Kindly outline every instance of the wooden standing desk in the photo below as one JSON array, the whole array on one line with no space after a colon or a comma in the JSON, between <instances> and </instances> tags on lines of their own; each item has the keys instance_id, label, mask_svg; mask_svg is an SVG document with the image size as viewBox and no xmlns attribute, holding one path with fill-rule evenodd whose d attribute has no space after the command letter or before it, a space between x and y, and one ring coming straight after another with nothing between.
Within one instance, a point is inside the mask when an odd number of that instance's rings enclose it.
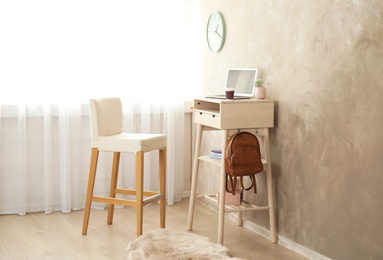
<instances>
[{"instance_id":1,"label":"wooden standing desk","mask_svg":"<svg viewBox=\"0 0 383 260\"><path fill-rule=\"evenodd\" d=\"M196 145L193 165L191 191L187 225L187 229L192 230L196 192L199 162L200 160L213 163L220 166L220 176L218 224L218 243L223 245L225 212L238 212L238 224L242 226L242 212L250 210L268 210L270 222L271 240L275 244L277 240L274 198L272 183L272 176L270 156L269 135L269 128L274 127L274 101L269 99L261 100L255 99L227 100L204 98L194 99L193 115L194 121L197 125ZM209 156L201 156L200 153L202 134L204 130L222 130L222 151L224 151L228 137L229 130L234 130L248 129L256 129L256 135L262 139L264 143L264 152L263 159L266 176L268 202L268 206L258 206L254 205L246 206L233 206L225 205L225 191L226 175L223 157L220 161L210 159Z\"/></svg>"}]
</instances>

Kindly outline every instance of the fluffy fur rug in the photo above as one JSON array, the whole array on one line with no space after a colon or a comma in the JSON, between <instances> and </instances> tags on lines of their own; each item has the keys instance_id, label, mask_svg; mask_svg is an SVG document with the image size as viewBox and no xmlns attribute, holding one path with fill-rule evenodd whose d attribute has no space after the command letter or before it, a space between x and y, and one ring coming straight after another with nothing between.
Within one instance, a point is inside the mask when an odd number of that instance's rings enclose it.
<instances>
[{"instance_id":1,"label":"fluffy fur rug","mask_svg":"<svg viewBox=\"0 0 383 260\"><path fill-rule=\"evenodd\" d=\"M207 260L216 259L229 259L231 260L239 258L231 258L228 253L228 249L221 245L209 241L208 238L188 232L165 229L157 229L146 233L129 243L127 250L128 250L128 260L154 259L157 260L180 259L178 260L189 259Z\"/></svg>"}]
</instances>

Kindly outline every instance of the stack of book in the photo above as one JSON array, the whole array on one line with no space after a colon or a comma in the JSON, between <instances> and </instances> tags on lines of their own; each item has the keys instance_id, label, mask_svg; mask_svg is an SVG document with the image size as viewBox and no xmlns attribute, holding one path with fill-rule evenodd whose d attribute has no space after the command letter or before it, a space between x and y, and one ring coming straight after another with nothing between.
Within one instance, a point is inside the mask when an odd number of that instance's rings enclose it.
<instances>
[{"instance_id":1,"label":"stack of book","mask_svg":"<svg viewBox=\"0 0 383 260\"><path fill-rule=\"evenodd\" d=\"M210 158L213 159L221 159L222 157L222 150L220 149L214 149L212 150L211 150L210 154Z\"/></svg>"}]
</instances>

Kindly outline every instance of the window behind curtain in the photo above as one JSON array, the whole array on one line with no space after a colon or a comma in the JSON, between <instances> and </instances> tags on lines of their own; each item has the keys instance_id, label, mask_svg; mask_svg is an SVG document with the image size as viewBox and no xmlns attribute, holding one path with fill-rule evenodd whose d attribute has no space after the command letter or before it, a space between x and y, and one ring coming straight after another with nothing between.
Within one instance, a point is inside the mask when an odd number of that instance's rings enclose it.
<instances>
[{"instance_id":1,"label":"window behind curtain","mask_svg":"<svg viewBox=\"0 0 383 260\"><path fill-rule=\"evenodd\" d=\"M183 91L188 88L193 63L188 56L190 52L188 34L189 19L188 8L191 0L85 1L27 0L0 1L0 201L0 214L33 212L43 210L48 213L57 210L65 212L82 208L84 204L88 176L90 137L89 120L87 112L88 97L119 95L123 101L124 115L124 129L128 131L150 133L163 133L168 136L167 149L167 201L169 205L182 197L183 185L183 149L184 107ZM102 182L95 188L98 194L108 194L110 173L109 169L111 157L103 153L98 175ZM127 160L121 160L121 167L120 182L131 188L133 184L128 176L135 164ZM156 178L145 178L145 187L151 189L156 186ZM147 163L155 165L155 161L148 158Z\"/></svg>"}]
</instances>

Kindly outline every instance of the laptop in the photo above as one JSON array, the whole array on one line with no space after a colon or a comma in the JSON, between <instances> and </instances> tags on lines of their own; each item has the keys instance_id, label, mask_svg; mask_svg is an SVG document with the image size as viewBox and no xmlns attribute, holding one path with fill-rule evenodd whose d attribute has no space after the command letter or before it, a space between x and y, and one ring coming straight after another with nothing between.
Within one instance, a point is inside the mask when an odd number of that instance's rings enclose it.
<instances>
[{"instance_id":1,"label":"laptop","mask_svg":"<svg viewBox=\"0 0 383 260\"><path fill-rule=\"evenodd\" d=\"M228 70L227 77L224 90L226 88L234 88L235 92L234 93L234 99L248 99L254 96L254 83L257 78L258 74L258 69L254 68L229 68ZM226 99L226 94L218 94L220 95L207 96L207 98Z\"/></svg>"}]
</instances>

